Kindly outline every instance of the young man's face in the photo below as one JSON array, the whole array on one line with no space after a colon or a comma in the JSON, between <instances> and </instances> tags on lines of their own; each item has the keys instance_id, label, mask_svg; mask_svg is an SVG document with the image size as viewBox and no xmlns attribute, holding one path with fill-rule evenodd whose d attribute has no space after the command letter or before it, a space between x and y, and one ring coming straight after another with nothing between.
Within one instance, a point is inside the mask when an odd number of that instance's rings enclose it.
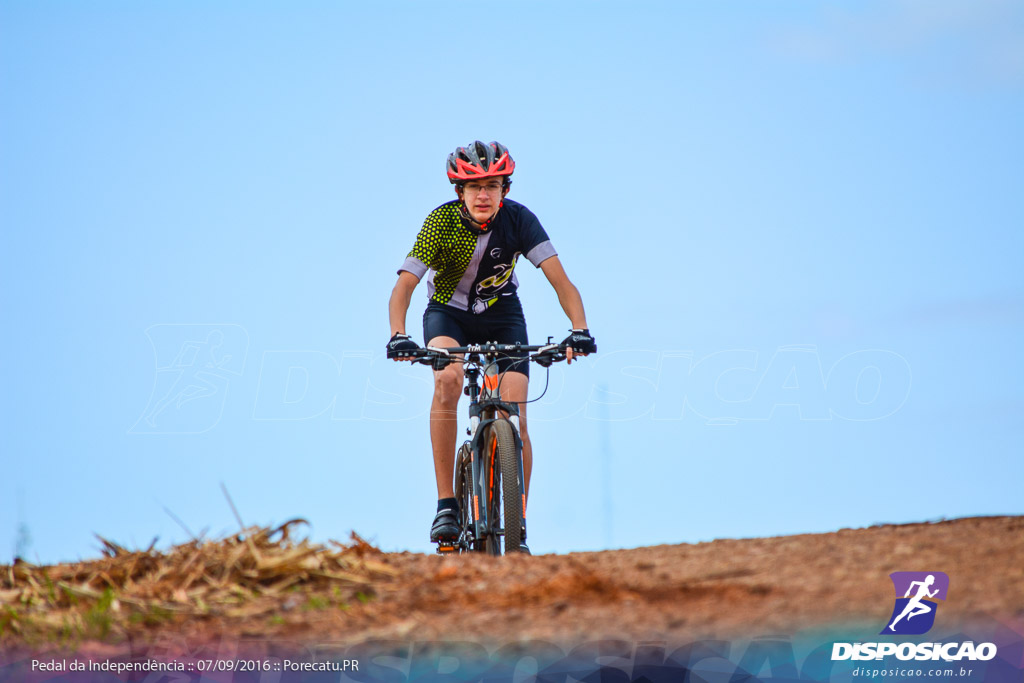
<instances>
[{"instance_id":1,"label":"young man's face","mask_svg":"<svg viewBox=\"0 0 1024 683\"><path fill-rule=\"evenodd\" d=\"M477 180L472 180L465 183L461 196L472 219L478 223L482 224L492 219L499 209L501 200L504 196L503 185L503 177L493 177Z\"/></svg>"}]
</instances>

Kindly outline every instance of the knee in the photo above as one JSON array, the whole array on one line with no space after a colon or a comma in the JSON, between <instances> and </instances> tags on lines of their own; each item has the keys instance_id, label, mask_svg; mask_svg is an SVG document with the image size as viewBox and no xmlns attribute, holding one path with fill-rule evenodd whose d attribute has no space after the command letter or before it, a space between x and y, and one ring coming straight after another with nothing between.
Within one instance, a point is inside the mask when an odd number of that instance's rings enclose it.
<instances>
[{"instance_id":1,"label":"knee","mask_svg":"<svg viewBox=\"0 0 1024 683\"><path fill-rule=\"evenodd\" d=\"M435 398L442 406L449 407L453 407L457 404L462 392L462 374L459 368L454 365L452 365L442 371L436 372L434 376L435 380L434 393Z\"/></svg>"}]
</instances>

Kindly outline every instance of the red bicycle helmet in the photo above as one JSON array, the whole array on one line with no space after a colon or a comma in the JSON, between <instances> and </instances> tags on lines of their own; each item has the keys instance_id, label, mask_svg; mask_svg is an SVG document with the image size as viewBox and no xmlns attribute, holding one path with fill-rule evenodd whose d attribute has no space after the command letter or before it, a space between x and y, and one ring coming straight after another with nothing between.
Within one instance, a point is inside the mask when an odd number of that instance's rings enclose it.
<instances>
[{"instance_id":1,"label":"red bicycle helmet","mask_svg":"<svg viewBox=\"0 0 1024 683\"><path fill-rule=\"evenodd\" d=\"M505 146L495 141L488 144L476 141L464 147L459 147L447 158L447 174L451 183L460 185L471 180L494 177L504 177L507 185L510 181L508 177L512 175L515 167L515 163Z\"/></svg>"}]
</instances>

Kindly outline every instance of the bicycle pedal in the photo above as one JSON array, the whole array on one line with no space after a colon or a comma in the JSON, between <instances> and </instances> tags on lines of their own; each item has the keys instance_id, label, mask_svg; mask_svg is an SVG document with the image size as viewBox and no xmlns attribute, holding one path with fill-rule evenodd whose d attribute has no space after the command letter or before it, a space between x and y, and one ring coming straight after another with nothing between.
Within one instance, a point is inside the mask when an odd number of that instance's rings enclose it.
<instances>
[{"instance_id":1,"label":"bicycle pedal","mask_svg":"<svg viewBox=\"0 0 1024 683\"><path fill-rule=\"evenodd\" d=\"M456 545L439 544L437 549L437 553L443 555L456 553L458 549Z\"/></svg>"}]
</instances>

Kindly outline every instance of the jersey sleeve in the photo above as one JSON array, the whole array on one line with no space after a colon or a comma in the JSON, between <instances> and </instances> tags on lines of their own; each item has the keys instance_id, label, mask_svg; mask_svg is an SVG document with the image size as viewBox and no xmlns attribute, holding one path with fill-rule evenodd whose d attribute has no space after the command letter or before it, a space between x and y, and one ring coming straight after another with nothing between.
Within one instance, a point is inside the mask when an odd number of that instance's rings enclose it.
<instances>
[{"instance_id":1,"label":"jersey sleeve","mask_svg":"<svg viewBox=\"0 0 1024 683\"><path fill-rule=\"evenodd\" d=\"M430 269L438 269L442 244L442 225L435 209L427 218L418 234L412 249L397 272L408 271L420 279Z\"/></svg>"},{"instance_id":2,"label":"jersey sleeve","mask_svg":"<svg viewBox=\"0 0 1024 683\"><path fill-rule=\"evenodd\" d=\"M537 217L524 206L520 216L521 222L521 228L522 244L521 251L535 267L539 267L543 261L558 254Z\"/></svg>"}]
</instances>

